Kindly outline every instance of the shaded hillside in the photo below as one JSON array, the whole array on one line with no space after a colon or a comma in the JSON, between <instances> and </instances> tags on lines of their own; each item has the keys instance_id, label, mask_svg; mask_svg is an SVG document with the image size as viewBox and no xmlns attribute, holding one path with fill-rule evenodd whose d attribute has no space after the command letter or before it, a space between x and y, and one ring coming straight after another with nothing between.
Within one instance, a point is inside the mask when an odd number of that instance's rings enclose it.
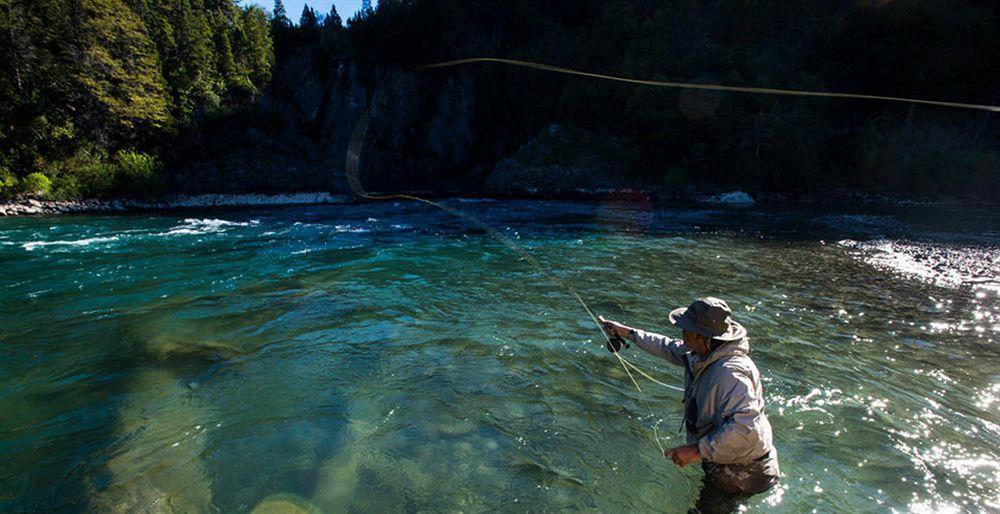
<instances>
[{"instance_id":1,"label":"shaded hillside","mask_svg":"<svg viewBox=\"0 0 1000 514\"><path fill-rule=\"evenodd\" d=\"M219 177L219 165L239 169L240 181L216 183L221 187L342 187L343 152L361 101L372 104L374 123L363 157L364 182L375 189L413 189L516 194L534 190L635 186L678 192L736 187L778 197L802 197L833 190L935 198L993 198L1000 190L996 116L980 112L873 102L669 90L612 83L489 64L430 71L417 71L417 65L468 56L503 56L639 78L895 95L994 104L1000 80L1000 41L992 27L999 20L995 4L956 1L947 6L932 2L834 5L821 1L758 6L737 2L564 2L421 0L412 2L383 2L373 15L352 19L336 43L293 28L278 47L279 68L255 127L268 145L269 158L255 141L249 158L230 162L234 147L211 151L220 158L204 176ZM586 166L570 160L525 168L521 163L550 159L576 140ZM260 162L269 162L260 183L242 173ZM347 73L329 63L348 56ZM561 138L546 137L550 129L568 128Z\"/></svg>"},{"instance_id":2,"label":"shaded hillside","mask_svg":"<svg viewBox=\"0 0 1000 514\"><path fill-rule=\"evenodd\" d=\"M773 198L826 197L831 190L924 198L993 199L1000 191L1000 161L996 115L981 112L878 102L669 90L557 75L499 65L479 64L441 70L418 70L420 64L472 56L508 57L636 78L862 93L994 104L1000 87L1000 8L992 2L787 2L772 4L721 1L461 0L385 1L374 12L346 22L307 10L296 27L282 15L269 20L276 60L268 86L229 107L192 111L191 122L145 142L167 162L167 190L195 192L342 190L344 154L350 133L364 108L371 108L373 124L362 155L364 182L371 190L411 189L509 194L557 194L578 188L641 187L683 196L694 191L739 188Z\"/></svg>"}]
</instances>

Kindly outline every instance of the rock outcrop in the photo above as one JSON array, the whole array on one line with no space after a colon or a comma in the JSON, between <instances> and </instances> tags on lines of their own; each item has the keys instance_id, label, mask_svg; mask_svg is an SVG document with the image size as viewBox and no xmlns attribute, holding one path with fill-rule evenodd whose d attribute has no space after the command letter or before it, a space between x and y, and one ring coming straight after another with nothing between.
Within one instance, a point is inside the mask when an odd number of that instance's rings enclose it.
<instances>
[{"instance_id":1,"label":"rock outcrop","mask_svg":"<svg viewBox=\"0 0 1000 514\"><path fill-rule=\"evenodd\" d=\"M171 170L171 183L176 193L221 193L318 191L347 192L344 171L346 151L356 124L366 109L371 110L371 126L361 154L361 176L367 190L425 189L438 190L441 185L468 171L471 162L473 137L474 89L470 75L462 69L424 74L385 66L366 68L349 59L330 55L317 48L304 50L283 60L267 93L247 110L214 120L206 120L188 135Z\"/></svg>"},{"instance_id":2,"label":"rock outcrop","mask_svg":"<svg viewBox=\"0 0 1000 514\"><path fill-rule=\"evenodd\" d=\"M613 137L602 137L593 133L577 129L569 129L556 125L551 125L538 136L522 146L514 155L499 162L485 180L485 191L491 194L512 196L535 195L547 196L568 194L575 195L634 187L628 178L631 159L626 147Z\"/></svg>"}]
</instances>

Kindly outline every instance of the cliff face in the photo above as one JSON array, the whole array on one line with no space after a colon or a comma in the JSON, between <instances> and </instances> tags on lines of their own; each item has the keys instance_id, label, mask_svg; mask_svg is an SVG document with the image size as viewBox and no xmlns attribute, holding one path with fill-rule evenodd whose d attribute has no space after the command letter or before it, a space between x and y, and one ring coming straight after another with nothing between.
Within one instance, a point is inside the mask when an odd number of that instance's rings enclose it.
<instances>
[{"instance_id":1,"label":"cliff face","mask_svg":"<svg viewBox=\"0 0 1000 514\"><path fill-rule=\"evenodd\" d=\"M283 60L267 93L246 110L203 122L188 134L171 169L173 191L187 194L315 191L348 192L344 173L347 150L354 128L366 108L371 110L371 123L361 151L360 178L364 188L372 192L409 190L521 196L528 194L577 194L579 189L628 188L629 160L622 142L577 129L564 129L555 124L539 132L528 129L496 131L495 111L477 104L477 84L467 69L421 72L383 66L366 69L350 59L324 55L317 51L304 51Z\"/></svg>"},{"instance_id":2,"label":"cliff face","mask_svg":"<svg viewBox=\"0 0 1000 514\"><path fill-rule=\"evenodd\" d=\"M324 55L317 51L303 51L284 60L266 94L244 111L204 121L186 135L171 169L173 190L188 193L221 192L280 192L310 190L347 191L344 170L347 147L356 124L366 108L371 108L372 122L362 151L361 172L363 185L370 190L418 189L439 190L454 188L472 165L472 124L474 96L471 78L461 71L431 76L395 68L379 67L366 70L349 59Z\"/></svg>"},{"instance_id":3,"label":"cliff face","mask_svg":"<svg viewBox=\"0 0 1000 514\"><path fill-rule=\"evenodd\" d=\"M372 122L362 154L361 167L361 179L366 188L374 190L446 190L467 185L462 178L472 166L474 92L471 78L461 71L444 75L432 76L395 69L374 69L371 93L371 106Z\"/></svg>"},{"instance_id":4,"label":"cliff face","mask_svg":"<svg viewBox=\"0 0 1000 514\"><path fill-rule=\"evenodd\" d=\"M360 179L365 189L374 192L403 191L521 196L590 196L594 190L641 188L662 197L689 197L744 188L758 198L775 200L846 201L858 193L945 201L952 190L974 198L997 184L996 159L976 144L942 146L941 141L962 141L958 136L920 138L921 131L907 125L897 131L889 120L886 132L865 133L859 142L841 141L844 150L864 156L852 167L817 168L820 157L837 155L814 148L761 146L743 168L727 173L724 162L734 157L712 143L722 123L669 125L669 110L653 112L649 127L666 157L658 159L616 124L583 130L572 125L587 126L571 117L560 127L558 109L548 110L536 99L554 96L553 91L524 89L531 83L517 74L508 77L495 68L458 68L422 71L386 66L363 66L352 60L307 47L283 59L266 94L244 110L204 120L182 137L169 170L172 193L282 193L308 191L349 192L344 174L347 148L356 124L367 108L372 120L361 152ZM905 171L917 187L893 186L892 177ZM814 126L815 118L804 118L794 128L801 131ZM916 153L906 159L889 159L903 150ZM917 158L940 147L936 160ZM753 166L771 169L768 175L754 175ZM793 134L791 123L774 132ZM679 141L691 143L673 156ZM870 177L869 182L857 183L857 177ZM697 127L693 136L686 128Z\"/></svg>"}]
</instances>

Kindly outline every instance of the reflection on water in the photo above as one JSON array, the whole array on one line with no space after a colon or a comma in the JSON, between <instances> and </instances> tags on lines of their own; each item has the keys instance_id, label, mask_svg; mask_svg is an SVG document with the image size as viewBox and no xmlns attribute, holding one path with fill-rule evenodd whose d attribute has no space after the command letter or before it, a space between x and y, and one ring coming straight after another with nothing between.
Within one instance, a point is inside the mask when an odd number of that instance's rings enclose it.
<instances>
[{"instance_id":1,"label":"reflection on water","mask_svg":"<svg viewBox=\"0 0 1000 514\"><path fill-rule=\"evenodd\" d=\"M0 220L0 413L0 510L7 511L309 512L411 510L645 510L685 512L697 496L700 469L679 469L658 454L652 426L666 445L681 444L679 394L646 381L644 402L575 301L502 246L440 212L401 203L164 215ZM455 201L517 240L607 316L663 332L668 309L709 293L725 297L750 332L753 354L765 377L765 393L785 476L781 486L751 504L779 511L998 510L1000 489L1000 370L996 340L1000 330L997 216L991 213L921 209L869 212L664 207L621 196L597 203ZM636 353L632 360L667 383L681 384L679 370Z\"/></svg>"}]
</instances>

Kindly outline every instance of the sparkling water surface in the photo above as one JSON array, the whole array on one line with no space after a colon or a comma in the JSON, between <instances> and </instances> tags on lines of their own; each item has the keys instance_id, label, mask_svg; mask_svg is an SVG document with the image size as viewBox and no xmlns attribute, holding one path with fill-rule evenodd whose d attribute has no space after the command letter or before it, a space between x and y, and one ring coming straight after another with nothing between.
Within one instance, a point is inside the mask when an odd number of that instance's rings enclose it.
<instances>
[{"instance_id":1,"label":"sparkling water surface","mask_svg":"<svg viewBox=\"0 0 1000 514\"><path fill-rule=\"evenodd\" d=\"M496 240L442 211L408 202L270 209L190 211L130 215L0 219L0 511L105 511L248 512L262 506L321 511L687 511L698 495L700 468L678 468L659 454L652 428L666 447L682 444L680 394L640 378L641 394L604 346L599 331L574 298ZM784 477L781 486L749 502L757 511L997 511L1000 507L1000 283L1000 215L986 210L919 206L839 211L656 205L633 198L603 202L446 201L494 225L585 298L600 315L676 336L665 320L668 310L710 293L727 299L750 334L753 357L760 368ZM666 384L682 384L681 370L631 348L625 356Z\"/></svg>"}]
</instances>

